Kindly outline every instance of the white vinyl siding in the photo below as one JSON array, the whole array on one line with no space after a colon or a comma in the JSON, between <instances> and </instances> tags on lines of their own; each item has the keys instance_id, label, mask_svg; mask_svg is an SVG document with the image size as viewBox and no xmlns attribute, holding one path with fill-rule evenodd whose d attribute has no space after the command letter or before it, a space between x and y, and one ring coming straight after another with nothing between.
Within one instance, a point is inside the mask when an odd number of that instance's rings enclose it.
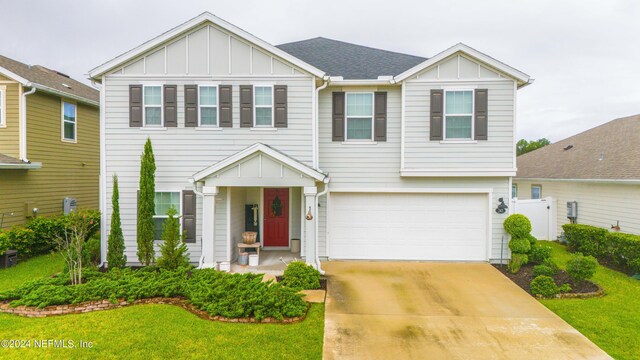
<instances>
[{"instance_id":1,"label":"white vinyl siding","mask_svg":"<svg viewBox=\"0 0 640 360\"><path fill-rule=\"evenodd\" d=\"M155 240L160 240L161 238L164 222L168 217L167 213L171 207L175 208L177 212L177 216L181 216L181 199L180 201L181 193L179 192L156 192L154 200L155 206L154 224Z\"/></svg>"},{"instance_id":2,"label":"white vinyl siding","mask_svg":"<svg viewBox=\"0 0 640 360\"><path fill-rule=\"evenodd\" d=\"M144 107L144 126L162 126L162 86L149 85L143 87L144 93L143 99Z\"/></svg>"},{"instance_id":3,"label":"white vinyl siding","mask_svg":"<svg viewBox=\"0 0 640 360\"><path fill-rule=\"evenodd\" d=\"M373 93L354 93L350 92L346 94L346 113L345 132L347 141L373 141L373 109L374 105L373 98Z\"/></svg>"},{"instance_id":4,"label":"white vinyl siding","mask_svg":"<svg viewBox=\"0 0 640 360\"><path fill-rule=\"evenodd\" d=\"M76 142L77 128L77 117L76 104L66 102L62 101L62 141Z\"/></svg>"},{"instance_id":5,"label":"white vinyl siding","mask_svg":"<svg viewBox=\"0 0 640 360\"><path fill-rule=\"evenodd\" d=\"M254 86L254 111L255 127L273 127L273 86Z\"/></svg>"},{"instance_id":6,"label":"white vinyl siding","mask_svg":"<svg viewBox=\"0 0 640 360\"><path fill-rule=\"evenodd\" d=\"M213 127L218 126L218 111L217 86L199 86L199 100L198 104L199 108L199 126L207 127Z\"/></svg>"},{"instance_id":7,"label":"white vinyl siding","mask_svg":"<svg viewBox=\"0 0 640 360\"><path fill-rule=\"evenodd\" d=\"M473 111L474 107L473 100L473 90L453 90L455 91L446 90L444 98L444 107L445 111L444 118L444 140L471 140L473 137Z\"/></svg>"}]
</instances>

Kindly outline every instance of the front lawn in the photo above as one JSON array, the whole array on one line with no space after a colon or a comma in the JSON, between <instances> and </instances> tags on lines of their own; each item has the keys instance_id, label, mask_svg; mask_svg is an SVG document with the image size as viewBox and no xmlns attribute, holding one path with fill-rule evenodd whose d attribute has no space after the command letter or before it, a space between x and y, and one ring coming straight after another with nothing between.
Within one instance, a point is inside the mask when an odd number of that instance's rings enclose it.
<instances>
[{"instance_id":1,"label":"front lawn","mask_svg":"<svg viewBox=\"0 0 640 360\"><path fill-rule=\"evenodd\" d=\"M19 261L16 266L6 269L0 269L0 290L12 289L25 282L36 279L49 276L63 271L65 266L64 261L61 255L57 253L52 253L50 254L36 256L25 261Z\"/></svg>"},{"instance_id":2,"label":"front lawn","mask_svg":"<svg viewBox=\"0 0 640 360\"><path fill-rule=\"evenodd\" d=\"M636 310L640 308L640 282L626 275L599 265L592 281L604 287L606 294L603 298L580 299L556 299L540 300L543 304L562 318L616 359L637 359L640 353L640 312ZM560 267L564 268L570 255L566 250L565 246L551 242L540 242L553 248L552 257Z\"/></svg>"}]
</instances>

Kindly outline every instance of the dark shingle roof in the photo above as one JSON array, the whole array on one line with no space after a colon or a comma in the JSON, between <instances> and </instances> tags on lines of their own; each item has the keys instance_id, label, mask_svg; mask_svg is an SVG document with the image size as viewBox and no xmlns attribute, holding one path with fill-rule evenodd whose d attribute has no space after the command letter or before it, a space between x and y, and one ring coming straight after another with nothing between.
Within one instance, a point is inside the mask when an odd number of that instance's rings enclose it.
<instances>
[{"instance_id":1,"label":"dark shingle roof","mask_svg":"<svg viewBox=\"0 0 640 360\"><path fill-rule=\"evenodd\" d=\"M616 179L625 180L640 179L640 115L617 119L529 153L517 157L517 178L588 179L600 179L607 180Z\"/></svg>"},{"instance_id":2,"label":"dark shingle roof","mask_svg":"<svg viewBox=\"0 0 640 360\"><path fill-rule=\"evenodd\" d=\"M319 37L311 39L277 45L278 48L320 69L331 76L341 76L345 79L376 79L380 76L395 76L419 64L427 59L422 57L405 54L358 45L325 38Z\"/></svg>"},{"instance_id":3,"label":"dark shingle roof","mask_svg":"<svg viewBox=\"0 0 640 360\"><path fill-rule=\"evenodd\" d=\"M1 55L0 56L0 67L4 68L9 71L33 83L37 84L74 96L86 99L95 102L99 102L99 91L91 87L73 79L68 76L40 65L28 65Z\"/></svg>"},{"instance_id":4,"label":"dark shingle roof","mask_svg":"<svg viewBox=\"0 0 640 360\"><path fill-rule=\"evenodd\" d=\"M0 153L0 164L23 164L24 162L20 160L4 154Z\"/></svg>"}]
</instances>

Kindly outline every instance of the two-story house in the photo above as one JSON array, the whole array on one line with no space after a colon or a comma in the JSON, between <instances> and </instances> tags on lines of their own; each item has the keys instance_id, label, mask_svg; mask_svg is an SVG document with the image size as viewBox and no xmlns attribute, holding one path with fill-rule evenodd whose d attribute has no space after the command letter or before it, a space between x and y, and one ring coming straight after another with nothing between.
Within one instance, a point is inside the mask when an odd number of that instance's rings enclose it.
<instances>
[{"instance_id":1,"label":"two-story house","mask_svg":"<svg viewBox=\"0 0 640 360\"><path fill-rule=\"evenodd\" d=\"M67 211L74 208L99 208L99 91L79 82L60 72L38 65L28 65L0 55L0 229L25 223L29 218L63 213L66 202Z\"/></svg>"},{"instance_id":2,"label":"two-story house","mask_svg":"<svg viewBox=\"0 0 640 360\"><path fill-rule=\"evenodd\" d=\"M156 221L158 238L166 209L173 205L180 211L192 262L207 266L234 261L243 230L257 229L263 250L289 248L292 237L302 240L301 256L309 263L319 265L319 259L374 259L496 261L508 253L501 252L504 233L502 223L509 211L497 213L500 198L509 205L511 177L515 175L515 115L517 90L532 82L528 75L460 43L428 59L321 38L274 46L209 13L204 13L90 71L91 79L101 83L101 160L102 258L106 259L106 237L111 214L112 174L119 175L121 216L128 260L136 262L136 210L140 157L145 140L152 139L156 162Z\"/></svg>"}]
</instances>

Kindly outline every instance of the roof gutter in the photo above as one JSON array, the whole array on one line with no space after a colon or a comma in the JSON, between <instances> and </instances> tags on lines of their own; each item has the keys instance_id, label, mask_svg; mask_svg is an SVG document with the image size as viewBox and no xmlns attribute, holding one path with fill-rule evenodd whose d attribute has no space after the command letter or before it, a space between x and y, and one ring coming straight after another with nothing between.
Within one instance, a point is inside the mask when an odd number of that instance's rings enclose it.
<instances>
[{"instance_id":1,"label":"roof gutter","mask_svg":"<svg viewBox=\"0 0 640 360\"><path fill-rule=\"evenodd\" d=\"M87 99L86 98L71 94L58 90L42 85L34 83L28 85L33 87L45 92L64 97L83 103L97 107L100 105L99 101L95 101Z\"/></svg>"},{"instance_id":2,"label":"roof gutter","mask_svg":"<svg viewBox=\"0 0 640 360\"><path fill-rule=\"evenodd\" d=\"M20 125L20 141L19 152L20 160L26 163L30 163L27 157L27 114L26 97L36 92L36 87L32 84L28 82L27 86L31 86L31 90L27 92L22 94L21 109L20 116L21 114Z\"/></svg>"},{"instance_id":3,"label":"roof gutter","mask_svg":"<svg viewBox=\"0 0 640 360\"><path fill-rule=\"evenodd\" d=\"M43 166L41 162L30 162L26 163L19 164L4 163L0 163L0 170L5 169L23 169L30 170L39 169Z\"/></svg>"},{"instance_id":4,"label":"roof gutter","mask_svg":"<svg viewBox=\"0 0 640 360\"><path fill-rule=\"evenodd\" d=\"M567 179L545 178L524 178L514 177L513 180L516 181L527 181L550 182L576 182L583 183L606 184L632 185L636 185L640 184L640 179Z\"/></svg>"},{"instance_id":5,"label":"roof gutter","mask_svg":"<svg viewBox=\"0 0 640 360\"><path fill-rule=\"evenodd\" d=\"M330 79L331 85L340 86L378 86L391 85L396 84L396 80L392 78L388 79L372 79L352 80L348 80L350 79L345 80L341 77L331 77Z\"/></svg>"}]
</instances>

